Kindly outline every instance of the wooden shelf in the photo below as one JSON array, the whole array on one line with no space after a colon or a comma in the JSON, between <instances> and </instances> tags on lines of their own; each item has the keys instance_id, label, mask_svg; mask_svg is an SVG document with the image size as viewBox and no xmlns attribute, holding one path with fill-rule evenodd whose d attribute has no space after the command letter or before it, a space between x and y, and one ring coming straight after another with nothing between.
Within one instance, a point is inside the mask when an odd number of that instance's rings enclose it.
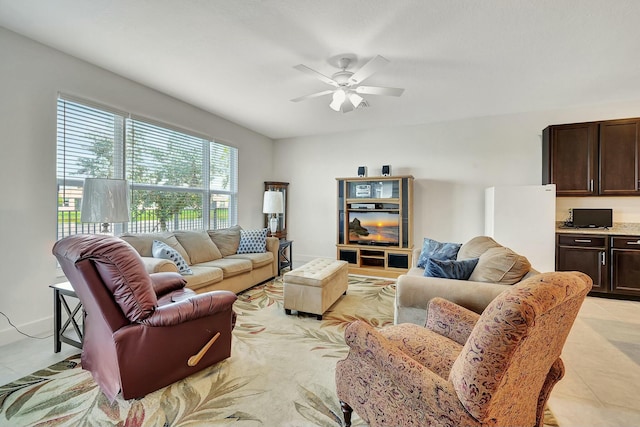
<instances>
[{"instance_id":1,"label":"wooden shelf","mask_svg":"<svg viewBox=\"0 0 640 427\"><path fill-rule=\"evenodd\" d=\"M388 212L399 213L400 210L398 209L349 209L349 211L354 212Z\"/></svg>"},{"instance_id":2,"label":"wooden shelf","mask_svg":"<svg viewBox=\"0 0 640 427\"><path fill-rule=\"evenodd\" d=\"M277 232L275 233L268 232L268 236L286 240L287 235L288 213L288 187L289 183L285 182L265 181L264 186L265 191L278 191L283 193L283 202L284 212L277 214L278 224ZM270 228L270 220L271 214L264 214L264 224L265 228Z\"/></svg>"}]
</instances>

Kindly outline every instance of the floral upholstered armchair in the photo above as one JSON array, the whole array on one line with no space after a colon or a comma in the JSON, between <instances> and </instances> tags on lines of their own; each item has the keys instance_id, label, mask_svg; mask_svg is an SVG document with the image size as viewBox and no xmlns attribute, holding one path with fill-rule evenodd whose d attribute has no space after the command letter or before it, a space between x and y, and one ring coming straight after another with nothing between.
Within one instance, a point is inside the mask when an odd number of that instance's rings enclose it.
<instances>
[{"instance_id":1,"label":"floral upholstered armchair","mask_svg":"<svg viewBox=\"0 0 640 427\"><path fill-rule=\"evenodd\" d=\"M358 320L347 327L345 335L350 351L346 359L338 362L336 370L336 384L347 427L351 424L352 409L372 426L542 426L544 407L553 387L564 375L564 366L559 356L580 307L592 285L591 279L584 274L576 272L555 272L541 274L521 282L502 293L479 315L441 298L434 298L429 305L426 327L410 324L401 324L377 330Z\"/></svg>"}]
</instances>

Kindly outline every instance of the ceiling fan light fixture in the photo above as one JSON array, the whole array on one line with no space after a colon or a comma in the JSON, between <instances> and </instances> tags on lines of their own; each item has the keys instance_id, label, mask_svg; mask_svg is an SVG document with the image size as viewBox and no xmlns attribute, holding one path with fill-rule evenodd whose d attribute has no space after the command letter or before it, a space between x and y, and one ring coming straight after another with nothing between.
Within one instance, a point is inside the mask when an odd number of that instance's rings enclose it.
<instances>
[{"instance_id":1,"label":"ceiling fan light fixture","mask_svg":"<svg viewBox=\"0 0 640 427\"><path fill-rule=\"evenodd\" d=\"M351 91L348 96L349 100L353 105L356 108L358 108L364 99L364 98L360 96L354 92Z\"/></svg>"},{"instance_id":2,"label":"ceiling fan light fixture","mask_svg":"<svg viewBox=\"0 0 640 427\"><path fill-rule=\"evenodd\" d=\"M300 71L313 76L321 81L335 88L292 99L292 103L321 96L332 94L332 100L329 105L331 109L337 112L347 113L355 109L369 107L369 103L361 95L401 96L405 89L399 88L372 86L361 86L362 82L390 61L379 55L370 60L355 72L348 70L352 63L356 61L356 56L352 54L343 54L330 60L332 65L337 66L341 70L329 77L302 64L293 67Z\"/></svg>"},{"instance_id":3,"label":"ceiling fan light fixture","mask_svg":"<svg viewBox=\"0 0 640 427\"><path fill-rule=\"evenodd\" d=\"M333 97L332 101L329 106L330 106L330 108L337 112L340 112L343 104L346 98L346 94L344 90L342 89L338 89L333 93Z\"/></svg>"}]
</instances>

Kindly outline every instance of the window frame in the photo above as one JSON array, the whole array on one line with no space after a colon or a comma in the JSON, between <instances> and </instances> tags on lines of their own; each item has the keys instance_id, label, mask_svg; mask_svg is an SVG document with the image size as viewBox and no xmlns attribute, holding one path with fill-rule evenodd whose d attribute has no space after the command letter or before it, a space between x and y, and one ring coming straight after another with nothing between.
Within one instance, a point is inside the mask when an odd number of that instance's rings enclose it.
<instances>
[{"instance_id":1,"label":"window frame","mask_svg":"<svg viewBox=\"0 0 640 427\"><path fill-rule=\"evenodd\" d=\"M185 192L200 195L200 222L195 226L196 221L191 220L186 226L178 218L182 216L185 207L173 216L177 219L170 224L164 222L168 230L157 229L162 222L154 217L155 225L150 230L148 225L143 227L133 220L138 207L131 205L130 210L131 219L129 223L116 223L113 232L117 235L135 228L137 232L150 232L171 231L179 229L203 229L226 228L237 223L238 185L238 148L205 135L201 134L73 96L59 93L57 98L56 175L58 193L57 210L58 218L56 230L57 240L67 235L85 233L98 233L99 224L92 224L88 226L75 218L75 226L71 226L72 216L68 216L69 226L65 227L65 221L61 219L61 212L71 210L64 207L66 200L77 199L80 190L80 196L85 177L112 178L128 179L130 199L133 199L134 191L161 191L181 193ZM162 185L134 181L133 170L130 166L129 149L134 138L130 140L130 130L135 129L137 122L159 132L155 136L172 135L191 143L200 139L202 148L200 165L201 186L187 187L172 185ZM110 164L109 176L96 176L90 173L76 176L68 175L69 163L80 159L80 154L68 159L67 150L81 149L81 143L71 141L74 137L67 138L68 102L80 111L85 108L97 110L100 114L113 115L114 119L113 138L111 145L112 157L107 158ZM214 186L210 176L214 161L211 155L216 152L228 152L227 174L223 175L222 181L227 183L227 189ZM219 212L211 210L212 201L214 197L225 199L227 206L219 211L226 210L226 221L221 221ZM75 135L78 141L82 139L85 145L92 137L94 141L101 136L89 135ZM67 188L72 185L76 188L66 196ZM74 215L78 216L80 207L74 205ZM93 152L93 161L103 160ZM158 209L157 203L153 209ZM169 143L169 136L165 142ZM161 162L158 167L162 168Z\"/></svg>"}]
</instances>

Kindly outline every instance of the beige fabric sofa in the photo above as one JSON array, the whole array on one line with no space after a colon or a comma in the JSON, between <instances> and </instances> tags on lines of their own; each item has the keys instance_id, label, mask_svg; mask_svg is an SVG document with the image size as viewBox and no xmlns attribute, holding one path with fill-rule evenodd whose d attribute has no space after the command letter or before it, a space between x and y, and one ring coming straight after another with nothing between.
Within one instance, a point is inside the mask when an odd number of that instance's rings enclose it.
<instances>
[{"instance_id":1,"label":"beige fabric sofa","mask_svg":"<svg viewBox=\"0 0 640 427\"><path fill-rule=\"evenodd\" d=\"M154 258L152 252L153 239L162 241L180 253L194 274L183 276L187 282L187 287L199 293L215 290L227 290L237 293L277 276L277 269L279 242L275 237L266 237L266 252L236 254L240 240L240 227L237 226L222 230L180 231L142 234L126 233L118 236L133 246L141 256L148 272L178 272L177 265L168 259Z\"/></svg>"},{"instance_id":2,"label":"beige fabric sofa","mask_svg":"<svg viewBox=\"0 0 640 427\"><path fill-rule=\"evenodd\" d=\"M398 277L395 301L394 324L412 323L424 326L426 320L429 301L435 297L441 297L480 314L493 299L512 285L539 273L533 269L526 258L501 245L491 238L486 236L478 236L463 244L458 253L457 259L480 258L469 280L464 280L424 277L425 270L416 266L421 249L414 250L412 268L405 274Z\"/></svg>"}]
</instances>

